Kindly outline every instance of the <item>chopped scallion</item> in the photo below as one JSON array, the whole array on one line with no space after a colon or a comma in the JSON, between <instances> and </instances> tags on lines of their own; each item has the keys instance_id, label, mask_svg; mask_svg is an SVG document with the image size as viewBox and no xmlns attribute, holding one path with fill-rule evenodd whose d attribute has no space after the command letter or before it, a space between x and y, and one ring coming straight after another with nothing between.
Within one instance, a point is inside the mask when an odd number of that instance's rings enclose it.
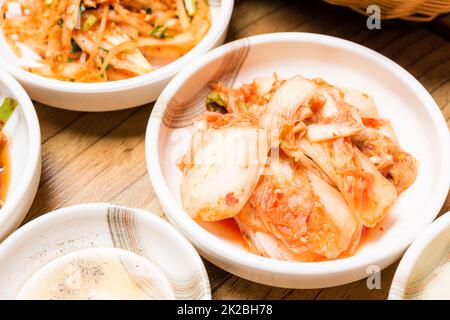
<instances>
[{"instance_id":1,"label":"chopped scallion","mask_svg":"<svg viewBox=\"0 0 450 320\"><path fill-rule=\"evenodd\" d=\"M159 25L157 25L152 31L150 34L150 36L158 37L162 39L168 38L171 37L167 35L167 32L170 30L166 27L163 28L163 27Z\"/></svg>"},{"instance_id":2,"label":"chopped scallion","mask_svg":"<svg viewBox=\"0 0 450 320\"><path fill-rule=\"evenodd\" d=\"M6 97L0 107L0 130L2 130L6 123L9 119L17 107L18 103L14 98Z\"/></svg>"},{"instance_id":3,"label":"chopped scallion","mask_svg":"<svg viewBox=\"0 0 450 320\"><path fill-rule=\"evenodd\" d=\"M152 31L150 34L150 36L153 36L157 35L157 34L161 28L160 24L159 26L158 24Z\"/></svg>"},{"instance_id":4,"label":"chopped scallion","mask_svg":"<svg viewBox=\"0 0 450 320\"><path fill-rule=\"evenodd\" d=\"M82 30L86 32L87 31L98 21L97 17L93 15L89 15L84 22L82 26Z\"/></svg>"},{"instance_id":5,"label":"chopped scallion","mask_svg":"<svg viewBox=\"0 0 450 320\"><path fill-rule=\"evenodd\" d=\"M161 39L163 39L167 37L167 33L168 29L166 26L164 29L162 29L159 35Z\"/></svg>"},{"instance_id":6,"label":"chopped scallion","mask_svg":"<svg viewBox=\"0 0 450 320\"><path fill-rule=\"evenodd\" d=\"M79 51L81 51L81 49L74 39L72 37L71 42L72 48L70 52L71 53L75 53Z\"/></svg>"},{"instance_id":7,"label":"chopped scallion","mask_svg":"<svg viewBox=\"0 0 450 320\"><path fill-rule=\"evenodd\" d=\"M207 110L221 113L225 114L227 111L226 107L227 105L226 96L220 93L213 91L206 97L205 105L206 103L206 108Z\"/></svg>"}]
</instances>

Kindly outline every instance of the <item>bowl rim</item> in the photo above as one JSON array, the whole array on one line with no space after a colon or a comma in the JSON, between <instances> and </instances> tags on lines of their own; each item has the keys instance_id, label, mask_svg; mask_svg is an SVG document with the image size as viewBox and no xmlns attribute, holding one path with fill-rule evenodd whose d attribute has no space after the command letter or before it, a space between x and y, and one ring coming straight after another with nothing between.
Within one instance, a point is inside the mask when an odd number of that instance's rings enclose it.
<instances>
[{"instance_id":1,"label":"bowl rim","mask_svg":"<svg viewBox=\"0 0 450 320\"><path fill-rule=\"evenodd\" d=\"M22 110L28 133L28 146L27 159L19 181L13 193L9 193L13 191L9 189L5 204L0 211L0 227L4 224L11 225L5 221L12 219L20 220L24 218L26 211L22 217L18 216L23 213L16 212L17 207L23 204L22 201L33 186L33 182L36 172L40 170L41 160L41 136L40 127L37 115L31 100L25 91L17 81L10 75L5 72L0 67L0 80L10 91L12 95L18 102L19 106ZM11 163L11 170L14 170L14 166L13 159L10 159ZM0 234L0 239L6 234ZM33 200L35 195L33 194Z\"/></svg>"},{"instance_id":2,"label":"bowl rim","mask_svg":"<svg viewBox=\"0 0 450 320\"><path fill-rule=\"evenodd\" d=\"M220 7L220 13L217 24L211 24L211 28L203 39L193 48L186 54L172 62L156 70L143 75L133 77L121 80L104 82L105 83L81 83L64 81L45 77L31 73L14 64L8 63L0 58L0 65L18 80L21 82L34 85L37 87L71 93L105 93L136 88L146 85L156 83L172 77L191 62L199 59L204 53L208 52L219 39L224 31L228 26L234 6L234 0L221 0Z\"/></svg>"},{"instance_id":3,"label":"bowl rim","mask_svg":"<svg viewBox=\"0 0 450 320\"><path fill-rule=\"evenodd\" d=\"M94 202L92 203L85 203L63 207L42 215L25 224L14 232L0 244L0 254L5 250L14 246L15 242L21 239L26 239L31 230L44 226L51 222L58 224L70 217L74 217L84 215L85 220L89 216L104 216L109 207L114 207L125 208L132 211L138 218L150 222L156 228L163 231L169 237L175 240L178 245L183 246L184 252L188 253L189 258L195 263L197 270L203 274L202 281L204 281L206 295L208 299L211 299L211 294L209 278L202 260L198 253L189 241L169 223L160 217L149 211L143 209L124 206L103 202Z\"/></svg>"},{"instance_id":4,"label":"bowl rim","mask_svg":"<svg viewBox=\"0 0 450 320\"><path fill-rule=\"evenodd\" d=\"M398 242L387 250L381 250L367 257L354 256L342 259L322 262L294 262L275 260L255 255L248 252L238 252L229 244L215 237L195 223L174 199L163 177L159 156L159 140L162 121L160 117L154 115L154 110L165 110L165 104L178 89L193 73L213 60L222 56L239 41L248 41L251 46L281 42L310 42L332 46L347 50L383 64L417 92L421 102L432 120L438 133L437 139L442 146L443 164L450 162L450 139L445 121L439 108L431 96L421 84L408 72L392 60L371 49L350 41L330 36L312 33L294 32L282 32L257 35L227 43L211 51L202 57L201 61L197 61L181 72L171 80L161 94L154 107L147 126L145 147L147 170L156 195L168 217L200 250L223 260L265 272L289 275L303 275L318 276L332 273L336 274L358 270L377 263L382 268L395 261L420 232L433 221L444 203L450 183L450 167L442 167L442 174L434 195L426 208L428 215L411 233L409 237Z\"/></svg>"},{"instance_id":5,"label":"bowl rim","mask_svg":"<svg viewBox=\"0 0 450 320\"><path fill-rule=\"evenodd\" d=\"M406 251L399 264L394 275L388 297L389 300L395 300L402 299L408 283L404 278L409 279L421 255L429 246L434 240L442 234L444 230L450 227L450 210L438 218L422 232Z\"/></svg>"}]
</instances>

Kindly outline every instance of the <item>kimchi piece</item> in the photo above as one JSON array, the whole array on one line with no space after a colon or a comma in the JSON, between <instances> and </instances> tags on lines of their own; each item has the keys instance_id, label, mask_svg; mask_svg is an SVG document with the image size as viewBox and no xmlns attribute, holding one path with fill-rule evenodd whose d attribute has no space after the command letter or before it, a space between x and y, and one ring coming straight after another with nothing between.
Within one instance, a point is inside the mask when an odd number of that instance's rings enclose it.
<instances>
[{"instance_id":1,"label":"kimchi piece","mask_svg":"<svg viewBox=\"0 0 450 320\"><path fill-rule=\"evenodd\" d=\"M248 249L253 253L273 259L310 262L344 258L354 254L366 229L375 227L387 215L401 193L415 182L419 163L413 156L402 149L389 121L380 117L373 98L364 92L356 89L337 87L321 79L308 79L300 75L282 79L275 75L256 79L237 88L230 88L219 83L214 85L206 99L205 118L196 129L189 148L179 165L182 171L181 197L185 209L195 220L216 221L231 218L235 220ZM246 154L246 161L235 162L236 156Z\"/></svg>"}]
</instances>

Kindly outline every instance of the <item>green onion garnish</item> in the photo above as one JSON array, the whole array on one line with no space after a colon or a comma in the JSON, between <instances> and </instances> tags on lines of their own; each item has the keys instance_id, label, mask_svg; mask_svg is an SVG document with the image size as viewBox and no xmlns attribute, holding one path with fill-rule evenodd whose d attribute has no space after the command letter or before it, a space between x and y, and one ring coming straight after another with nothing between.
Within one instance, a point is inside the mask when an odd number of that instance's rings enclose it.
<instances>
[{"instance_id":1,"label":"green onion garnish","mask_svg":"<svg viewBox=\"0 0 450 320\"><path fill-rule=\"evenodd\" d=\"M96 16L93 15L89 15L84 22L82 26L82 30L84 31L88 31L97 21L98 20Z\"/></svg>"},{"instance_id":2,"label":"green onion garnish","mask_svg":"<svg viewBox=\"0 0 450 320\"><path fill-rule=\"evenodd\" d=\"M167 35L167 33L169 29L166 27L163 28L162 26L158 25L151 31L150 36L154 36L163 39L170 37Z\"/></svg>"},{"instance_id":3,"label":"green onion garnish","mask_svg":"<svg viewBox=\"0 0 450 320\"><path fill-rule=\"evenodd\" d=\"M209 111L217 112L225 114L227 111L226 107L227 105L227 99L225 95L214 91L211 91L206 98L205 105L206 103L206 109Z\"/></svg>"},{"instance_id":4,"label":"green onion garnish","mask_svg":"<svg viewBox=\"0 0 450 320\"><path fill-rule=\"evenodd\" d=\"M74 39L72 37L71 41L72 49L71 48L70 53L75 53L79 51L81 51L81 49Z\"/></svg>"},{"instance_id":5,"label":"green onion garnish","mask_svg":"<svg viewBox=\"0 0 450 320\"><path fill-rule=\"evenodd\" d=\"M150 34L150 36L154 36L158 33L161 28L160 24L159 26L158 24L152 31Z\"/></svg>"},{"instance_id":6,"label":"green onion garnish","mask_svg":"<svg viewBox=\"0 0 450 320\"><path fill-rule=\"evenodd\" d=\"M16 108L18 104L18 102L13 98L9 97L5 98L1 106L0 107L0 130L2 130Z\"/></svg>"},{"instance_id":7,"label":"green onion garnish","mask_svg":"<svg viewBox=\"0 0 450 320\"><path fill-rule=\"evenodd\" d=\"M159 35L161 39L163 39L167 37L167 33L168 29L166 26L164 29L162 29Z\"/></svg>"}]
</instances>

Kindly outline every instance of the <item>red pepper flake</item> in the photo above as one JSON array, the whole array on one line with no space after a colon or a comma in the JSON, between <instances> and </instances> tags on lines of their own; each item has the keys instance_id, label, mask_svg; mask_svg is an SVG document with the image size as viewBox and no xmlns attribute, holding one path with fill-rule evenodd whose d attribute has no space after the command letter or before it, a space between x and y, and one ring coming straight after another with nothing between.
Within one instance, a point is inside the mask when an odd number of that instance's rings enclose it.
<instances>
[{"instance_id":1,"label":"red pepper flake","mask_svg":"<svg viewBox=\"0 0 450 320\"><path fill-rule=\"evenodd\" d=\"M282 190L278 189L277 188L274 192L274 193L278 200L281 200L282 199L284 195Z\"/></svg>"},{"instance_id":2,"label":"red pepper flake","mask_svg":"<svg viewBox=\"0 0 450 320\"><path fill-rule=\"evenodd\" d=\"M383 121L376 118L367 118L363 117L362 120L363 124L368 127L375 128L379 128L384 124Z\"/></svg>"},{"instance_id":3,"label":"red pepper flake","mask_svg":"<svg viewBox=\"0 0 450 320\"><path fill-rule=\"evenodd\" d=\"M228 206L231 206L238 203L239 201L235 196L233 192L231 192L227 194L225 198L225 201Z\"/></svg>"}]
</instances>

